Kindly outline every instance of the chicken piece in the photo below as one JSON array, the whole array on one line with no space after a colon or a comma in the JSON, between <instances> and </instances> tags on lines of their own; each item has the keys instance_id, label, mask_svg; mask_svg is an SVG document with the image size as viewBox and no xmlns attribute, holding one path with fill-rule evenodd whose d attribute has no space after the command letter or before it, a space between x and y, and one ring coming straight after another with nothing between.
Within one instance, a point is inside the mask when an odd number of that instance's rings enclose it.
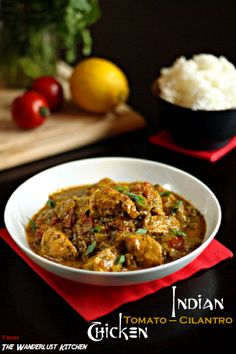
<instances>
[{"instance_id":1,"label":"chicken piece","mask_svg":"<svg viewBox=\"0 0 236 354\"><path fill-rule=\"evenodd\" d=\"M77 252L78 250L78 255L80 256L86 251L87 247L87 245L83 237L77 237L75 238L77 239L73 240L73 244L77 245L76 246Z\"/></svg>"},{"instance_id":2,"label":"chicken piece","mask_svg":"<svg viewBox=\"0 0 236 354\"><path fill-rule=\"evenodd\" d=\"M136 226L135 228L134 220L132 219L127 219L129 218L122 216L118 215L107 221L107 225L110 230L119 231L123 233L127 233L128 232L130 233L135 232Z\"/></svg>"},{"instance_id":3,"label":"chicken piece","mask_svg":"<svg viewBox=\"0 0 236 354\"><path fill-rule=\"evenodd\" d=\"M45 231L44 231L40 245L41 246L40 251L43 256L48 256L46 257L52 258L58 261L66 260L75 258L78 254L77 250L75 247L68 238L66 234L52 227L53 228L49 228Z\"/></svg>"},{"instance_id":4,"label":"chicken piece","mask_svg":"<svg viewBox=\"0 0 236 354\"><path fill-rule=\"evenodd\" d=\"M164 260L163 258L161 245L150 236L147 235L133 234L128 236L125 239L125 243L127 248L129 252L130 253L134 255L137 261L138 265L139 265L143 268L147 268L155 266L162 264Z\"/></svg>"},{"instance_id":5,"label":"chicken piece","mask_svg":"<svg viewBox=\"0 0 236 354\"><path fill-rule=\"evenodd\" d=\"M82 268L84 269L96 271L112 271L115 264L115 262L118 256L118 252L114 249L110 248L106 248L101 251L94 256L89 259L83 266Z\"/></svg>"},{"instance_id":6,"label":"chicken piece","mask_svg":"<svg viewBox=\"0 0 236 354\"><path fill-rule=\"evenodd\" d=\"M179 203L178 209L175 213L175 216L179 221L183 226L186 223L187 217L185 213L184 203L183 202L179 200L175 203Z\"/></svg>"},{"instance_id":7,"label":"chicken piece","mask_svg":"<svg viewBox=\"0 0 236 354\"><path fill-rule=\"evenodd\" d=\"M186 218L184 204L181 200L177 199L175 195L173 194L171 194L168 196L163 197L163 206L165 213L170 214L174 212L175 217L182 223L184 224L186 222ZM175 212L176 205L177 207L176 211Z\"/></svg>"},{"instance_id":8,"label":"chicken piece","mask_svg":"<svg viewBox=\"0 0 236 354\"><path fill-rule=\"evenodd\" d=\"M73 231L74 235L79 236L86 236L91 237L92 233L93 234L92 230L93 226L93 219L89 216L83 213L81 213L77 216L77 220L73 228Z\"/></svg>"},{"instance_id":9,"label":"chicken piece","mask_svg":"<svg viewBox=\"0 0 236 354\"><path fill-rule=\"evenodd\" d=\"M148 209L151 211L160 215L163 215L163 209L162 200L160 195L157 190L155 190L151 184L147 182L142 182L144 183L136 183L131 187L130 191L135 194L140 195L146 198L147 200Z\"/></svg>"},{"instance_id":10,"label":"chicken piece","mask_svg":"<svg viewBox=\"0 0 236 354\"><path fill-rule=\"evenodd\" d=\"M94 185L98 188L102 188L113 187L115 184L115 182L109 178L105 178L101 179L97 184Z\"/></svg>"},{"instance_id":11,"label":"chicken piece","mask_svg":"<svg viewBox=\"0 0 236 354\"><path fill-rule=\"evenodd\" d=\"M60 219L63 220L68 214L69 213L73 210L76 204L75 205L75 200L72 198L64 200L63 200L57 203L55 208L55 212Z\"/></svg>"},{"instance_id":12,"label":"chicken piece","mask_svg":"<svg viewBox=\"0 0 236 354\"><path fill-rule=\"evenodd\" d=\"M62 222L63 227L67 228L71 228L74 224L75 220L74 211L74 209L76 205L76 200L72 198L64 200L63 200L57 203L55 209L55 213L57 216Z\"/></svg>"},{"instance_id":13,"label":"chicken piece","mask_svg":"<svg viewBox=\"0 0 236 354\"><path fill-rule=\"evenodd\" d=\"M138 268L137 263L133 254L127 253L125 254L126 262L126 268L129 270L135 270L139 269L139 266Z\"/></svg>"},{"instance_id":14,"label":"chicken piece","mask_svg":"<svg viewBox=\"0 0 236 354\"><path fill-rule=\"evenodd\" d=\"M132 219L136 218L139 214L133 201L127 196L112 188L100 188L95 191L91 197L91 201L92 211L96 215L103 217L111 215L118 215L121 211L126 212Z\"/></svg>"},{"instance_id":15,"label":"chicken piece","mask_svg":"<svg viewBox=\"0 0 236 354\"><path fill-rule=\"evenodd\" d=\"M81 216L80 215L81 213L85 214L88 213L89 215L91 207L91 203L90 196L84 196L80 198L76 198L76 200L75 213L77 218ZM75 198L74 199L75 201Z\"/></svg>"},{"instance_id":16,"label":"chicken piece","mask_svg":"<svg viewBox=\"0 0 236 354\"><path fill-rule=\"evenodd\" d=\"M55 205L63 200L66 200L71 199L76 196L76 197L80 197L84 195L84 190L81 188L75 189L77 188L72 188L68 189L62 190L61 191L54 193L50 195L49 194L49 199L53 201Z\"/></svg>"},{"instance_id":17,"label":"chicken piece","mask_svg":"<svg viewBox=\"0 0 236 354\"><path fill-rule=\"evenodd\" d=\"M163 207L165 213L170 214L171 210L173 209L174 205L175 204L177 199L176 200L176 196L172 193L170 191L170 194L162 197Z\"/></svg>"},{"instance_id":18,"label":"chicken piece","mask_svg":"<svg viewBox=\"0 0 236 354\"><path fill-rule=\"evenodd\" d=\"M150 215L145 218L144 223L144 227L148 229L149 233L153 233L161 235L168 235L171 231L173 229L180 229L180 224L178 220L173 216L161 216L157 215L151 216Z\"/></svg>"},{"instance_id":19,"label":"chicken piece","mask_svg":"<svg viewBox=\"0 0 236 354\"><path fill-rule=\"evenodd\" d=\"M37 226L38 227L44 226L51 225L51 221L54 216L54 210L52 209L46 209L44 210L43 210L37 215L35 219L35 223Z\"/></svg>"},{"instance_id":20,"label":"chicken piece","mask_svg":"<svg viewBox=\"0 0 236 354\"><path fill-rule=\"evenodd\" d=\"M49 227L56 224L58 220L58 219L54 214L54 210L52 209L47 209L43 210L36 216L35 221L36 229L34 234L35 240L35 244L38 245L40 244L43 233Z\"/></svg>"}]
</instances>

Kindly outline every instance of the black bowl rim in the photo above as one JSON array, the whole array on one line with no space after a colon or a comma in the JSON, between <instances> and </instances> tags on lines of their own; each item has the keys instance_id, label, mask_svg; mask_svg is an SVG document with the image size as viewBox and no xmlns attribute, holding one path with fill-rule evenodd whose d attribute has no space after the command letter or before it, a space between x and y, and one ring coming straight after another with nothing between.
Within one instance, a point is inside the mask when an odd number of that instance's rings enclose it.
<instances>
[{"instance_id":1,"label":"black bowl rim","mask_svg":"<svg viewBox=\"0 0 236 354\"><path fill-rule=\"evenodd\" d=\"M175 107L173 108L181 109L187 111L195 112L204 113L208 112L213 114L214 113L223 113L232 112L236 112L236 106L235 108L231 108L219 110L203 110L197 109L195 110L189 107L180 106L180 105L173 103L169 101L168 101L159 95L160 96L156 96L156 98L168 105Z\"/></svg>"}]
</instances>

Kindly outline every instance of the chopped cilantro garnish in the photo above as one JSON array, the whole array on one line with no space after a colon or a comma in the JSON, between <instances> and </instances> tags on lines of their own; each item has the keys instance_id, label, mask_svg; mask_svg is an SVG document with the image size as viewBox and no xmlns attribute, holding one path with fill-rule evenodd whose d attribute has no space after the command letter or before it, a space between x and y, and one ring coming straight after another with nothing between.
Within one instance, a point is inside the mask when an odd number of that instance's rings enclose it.
<instances>
[{"instance_id":1,"label":"chopped cilantro garnish","mask_svg":"<svg viewBox=\"0 0 236 354\"><path fill-rule=\"evenodd\" d=\"M185 237L188 235L186 233L181 230L177 229L172 229L171 232L176 236L180 236Z\"/></svg>"},{"instance_id":2,"label":"chopped cilantro garnish","mask_svg":"<svg viewBox=\"0 0 236 354\"><path fill-rule=\"evenodd\" d=\"M124 193L131 199L141 206L143 206L144 208L145 204L145 199L144 197L133 193L128 192Z\"/></svg>"},{"instance_id":3,"label":"chopped cilantro garnish","mask_svg":"<svg viewBox=\"0 0 236 354\"><path fill-rule=\"evenodd\" d=\"M94 233L99 233L101 231L101 227L97 226L93 228L92 231Z\"/></svg>"},{"instance_id":4,"label":"chopped cilantro garnish","mask_svg":"<svg viewBox=\"0 0 236 354\"><path fill-rule=\"evenodd\" d=\"M120 192L125 192L129 191L129 187L125 186L118 186L120 185L116 186L115 185L114 189Z\"/></svg>"},{"instance_id":5,"label":"chopped cilantro garnish","mask_svg":"<svg viewBox=\"0 0 236 354\"><path fill-rule=\"evenodd\" d=\"M54 208L56 204L53 200L49 198L47 202L47 205L50 207Z\"/></svg>"},{"instance_id":6,"label":"chopped cilantro garnish","mask_svg":"<svg viewBox=\"0 0 236 354\"><path fill-rule=\"evenodd\" d=\"M142 234L140 235L145 234L147 233L147 229L145 228L141 228L137 229L138 230L134 233L137 234Z\"/></svg>"},{"instance_id":7,"label":"chopped cilantro garnish","mask_svg":"<svg viewBox=\"0 0 236 354\"><path fill-rule=\"evenodd\" d=\"M87 256L89 254L93 252L96 247L97 243L96 241L93 241L87 248L85 252L85 256Z\"/></svg>"},{"instance_id":8,"label":"chopped cilantro garnish","mask_svg":"<svg viewBox=\"0 0 236 354\"><path fill-rule=\"evenodd\" d=\"M37 228L37 226L35 222L35 221L29 218L29 221L31 228L32 231L34 234Z\"/></svg>"},{"instance_id":9,"label":"chopped cilantro garnish","mask_svg":"<svg viewBox=\"0 0 236 354\"><path fill-rule=\"evenodd\" d=\"M116 264L123 264L124 263L126 259L125 255L120 255L120 256L116 258L115 263Z\"/></svg>"},{"instance_id":10,"label":"chopped cilantro garnish","mask_svg":"<svg viewBox=\"0 0 236 354\"><path fill-rule=\"evenodd\" d=\"M159 192L160 196L166 197L164 196L168 196L172 193L169 191L161 191L163 192Z\"/></svg>"},{"instance_id":11,"label":"chopped cilantro garnish","mask_svg":"<svg viewBox=\"0 0 236 354\"><path fill-rule=\"evenodd\" d=\"M173 209L171 210L171 214L175 214L182 205L184 203L180 200L177 200L175 204L174 205Z\"/></svg>"}]
</instances>

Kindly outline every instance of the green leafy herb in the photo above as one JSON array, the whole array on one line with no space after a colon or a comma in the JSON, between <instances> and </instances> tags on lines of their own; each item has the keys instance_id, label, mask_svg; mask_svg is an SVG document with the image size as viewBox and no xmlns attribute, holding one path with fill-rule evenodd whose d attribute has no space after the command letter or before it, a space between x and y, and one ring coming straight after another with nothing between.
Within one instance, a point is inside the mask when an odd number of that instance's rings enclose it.
<instances>
[{"instance_id":1,"label":"green leafy herb","mask_svg":"<svg viewBox=\"0 0 236 354\"><path fill-rule=\"evenodd\" d=\"M93 233L97 233L101 232L101 227L97 226L93 228L92 231Z\"/></svg>"},{"instance_id":2,"label":"green leafy herb","mask_svg":"<svg viewBox=\"0 0 236 354\"><path fill-rule=\"evenodd\" d=\"M58 26L61 31L61 38L66 50L66 60L71 63L75 61L77 56L77 45L79 41L82 42L82 50L84 55L90 55L91 53L92 39L89 27L96 22L99 18L101 13L99 5L97 0L70 0L66 1L62 1L65 3L64 8L62 14L61 26Z\"/></svg>"},{"instance_id":3,"label":"green leafy herb","mask_svg":"<svg viewBox=\"0 0 236 354\"><path fill-rule=\"evenodd\" d=\"M55 65L58 59L61 58L70 64L74 64L78 57L81 48L83 55L91 55L92 43L91 27L101 16L101 9L99 5L99 0L52 0L48 1L36 0L32 1L26 0L4 0L0 2L1 32L0 52L5 54L0 56L0 74L12 82L19 85L19 80L22 87L32 80L26 81L26 78L35 78L42 75L56 75L56 69Z\"/></svg>"},{"instance_id":4,"label":"green leafy herb","mask_svg":"<svg viewBox=\"0 0 236 354\"><path fill-rule=\"evenodd\" d=\"M147 229L145 228L141 228L137 229L138 230L134 233L137 234L142 234L140 235L145 234L147 233Z\"/></svg>"},{"instance_id":5,"label":"green leafy herb","mask_svg":"<svg viewBox=\"0 0 236 354\"><path fill-rule=\"evenodd\" d=\"M28 218L31 228L31 229L34 234L37 228L37 226L35 222L35 221L29 218Z\"/></svg>"},{"instance_id":6,"label":"green leafy herb","mask_svg":"<svg viewBox=\"0 0 236 354\"><path fill-rule=\"evenodd\" d=\"M97 243L96 241L93 241L87 248L85 252L85 256L86 256L93 252L96 247Z\"/></svg>"},{"instance_id":7,"label":"green leafy herb","mask_svg":"<svg viewBox=\"0 0 236 354\"><path fill-rule=\"evenodd\" d=\"M159 192L160 196L166 197L164 196L168 196L172 193L169 191L161 191L163 192Z\"/></svg>"},{"instance_id":8,"label":"green leafy herb","mask_svg":"<svg viewBox=\"0 0 236 354\"><path fill-rule=\"evenodd\" d=\"M143 206L144 208L145 204L145 198L139 195L132 193L128 192L124 193L131 199L141 206Z\"/></svg>"},{"instance_id":9,"label":"green leafy herb","mask_svg":"<svg viewBox=\"0 0 236 354\"><path fill-rule=\"evenodd\" d=\"M125 186L115 186L114 189L120 192L125 192L129 191L129 187Z\"/></svg>"},{"instance_id":10,"label":"green leafy herb","mask_svg":"<svg viewBox=\"0 0 236 354\"><path fill-rule=\"evenodd\" d=\"M116 264L123 264L124 263L126 259L125 255L120 255L120 256L116 258L115 263Z\"/></svg>"},{"instance_id":11,"label":"green leafy herb","mask_svg":"<svg viewBox=\"0 0 236 354\"><path fill-rule=\"evenodd\" d=\"M179 209L182 205L184 203L180 200L177 200L175 204L174 205L173 209L171 210L171 214L175 214Z\"/></svg>"},{"instance_id":12,"label":"green leafy herb","mask_svg":"<svg viewBox=\"0 0 236 354\"><path fill-rule=\"evenodd\" d=\"M171 230L172 232L175 236L180 236L185 237L188 235L186 233L181 230L177 229L173 229Z\"/></svg>"},{"instance_id":13,"label":"green leafy herb","mask_svg":"<svg viewBox=\"0 0 236 354\"><path fill-rule=\"evenodd\" d=\"M49 198L46 204L50 207L54 208L56 205L56 204L53 200Z\"/></svg>"}]
</instances>

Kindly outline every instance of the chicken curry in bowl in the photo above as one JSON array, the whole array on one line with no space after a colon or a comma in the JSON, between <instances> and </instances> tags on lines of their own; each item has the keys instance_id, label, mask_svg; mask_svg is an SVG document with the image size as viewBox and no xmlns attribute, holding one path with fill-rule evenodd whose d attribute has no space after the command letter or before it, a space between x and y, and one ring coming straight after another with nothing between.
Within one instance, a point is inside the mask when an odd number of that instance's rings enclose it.
<instances>
[{"instance_id":1,"label":"chicken curry in bowl","mask_svg":"<svg viewBox=\"0 0 236 354\"><path fill-rule=\"evenodd\" d=\"M145 182L118 183L106 178L94 184L68 188L55 193L51 194L45 206L30 219L26 229L27 239L32 250L41 256L68 266L86 270L106 272L121 272L137 270L148 268L171 262L188 254L198 247L203 242L206 230L206 224L203 215L188 201L171 191L167 190L161 186Z\"/></svg>"}]
</instances>

